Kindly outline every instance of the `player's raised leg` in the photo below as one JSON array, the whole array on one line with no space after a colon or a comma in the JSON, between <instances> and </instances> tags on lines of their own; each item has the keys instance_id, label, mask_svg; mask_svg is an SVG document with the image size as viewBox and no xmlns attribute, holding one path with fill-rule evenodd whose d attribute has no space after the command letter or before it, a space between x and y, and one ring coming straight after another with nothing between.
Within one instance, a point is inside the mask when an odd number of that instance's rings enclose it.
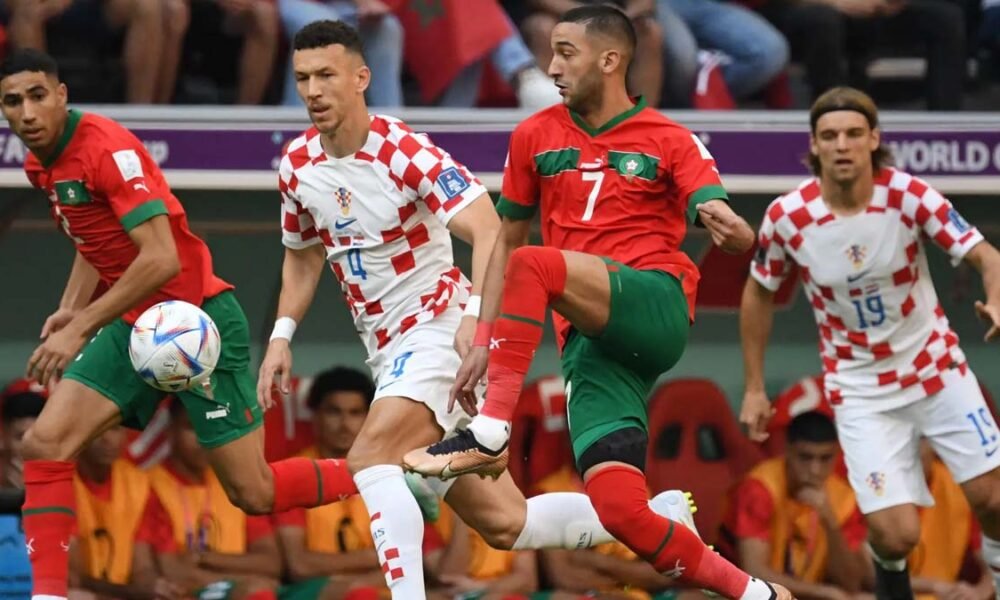
<instances>
[{"instance_id":1,"label":"player's raised leg","mask_svg":"<svg viewBox=\"0 0 1000 600\"><path fill-rule=\"evenodd\" d=\"M371 518L371 529L377 555L393 597L418 600L425 597L422 557L423 519L417 503L407 486L400 463L405 449L424 445L441 438L441 431L432 412L423 404L405 397L382 397L376 399L348 455L348 463Z\"/></svg>"},{"instance_id":2,"label":"player's raised leg","mask_svg":"<svg viewBox=\"0 0 1000 600\"><path fill-rule=\"evenodd\" d=\"M72 460L87 443L120 421L121 415L118 406L99 392L76 381L66 379L59 383L47 401L39 417L25 435L23 451L25 460L24 467L25 501L22 509L23 525L32 567L33 579L32 598L66 598L68 591L68 554L69 542L75 527L75 497L72 485L74 466Z\"/></svg>"},{"instance_id":3,"label":"player's raised leg","mask_svg":"<svg viewBox=\"0 0 1000 600\"><path fill-rule=\"evenodd\" d=\"M227 291L203 302L202 308L215 322L221 337L221 353L209 386L201 386L177 394L185 406L200 442L208 451L209 459L231 501L249 514L279 513L294 508L320 506L357 492L345 461L337 459L314 459L295 457L268 464L264 456L263 414L257 398L254 379L249 368L249 329L245 315L233 292Z\"/></svg>"}]
</instances>

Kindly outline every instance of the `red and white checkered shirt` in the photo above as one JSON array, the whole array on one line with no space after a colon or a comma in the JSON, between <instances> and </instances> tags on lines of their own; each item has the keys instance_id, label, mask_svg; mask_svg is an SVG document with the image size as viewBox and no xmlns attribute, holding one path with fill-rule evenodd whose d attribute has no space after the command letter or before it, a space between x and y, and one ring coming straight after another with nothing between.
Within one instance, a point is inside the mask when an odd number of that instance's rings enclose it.
<instances>
[{"instance_id":1,"label":"red and white checkered shirt","mask_svg":"<svg viewBox=\"0 0 1000 600\"><path fill-rule=\"evenodd\" d=\"M487 190L468 170L435 145L424 135L415 133L401 121L385 116L373 115L367 141L357 153L340 159L327 155L321 145L319 132L312 127L289 144L279 166L279 186L282 197L282 242L288 248L299 249L321 242L354 318L355 325L371 357L401 333L442 313L449 306L466 304L470 283L454 264L451 238L446 226L452 218Z\"/></svg>"},{"instance_id":2,"label":"red and white checkered shirt","mask_svg":"<svg viewBox=\"0 0 1000 600\"><path fill-rule=\"evenodd\" d=\"M818 179L805 180L797 189L771 202L761 226L758 250L751 267L751 275L768 290L778 290L792 260L799 265L806 294L810 300L818 326L826 392L831 403L859 403L877 410L894 408L935 393L944 387L939 373L950 368L967 369L965 356L937 298L928 268L922 237L929 238L950 255L955 265L984 237L963 219L947 199L918 178L892 168L876 172L874 193L867 211L847 217L832 214L822 199Z\"/></svg>"}]
</instances>

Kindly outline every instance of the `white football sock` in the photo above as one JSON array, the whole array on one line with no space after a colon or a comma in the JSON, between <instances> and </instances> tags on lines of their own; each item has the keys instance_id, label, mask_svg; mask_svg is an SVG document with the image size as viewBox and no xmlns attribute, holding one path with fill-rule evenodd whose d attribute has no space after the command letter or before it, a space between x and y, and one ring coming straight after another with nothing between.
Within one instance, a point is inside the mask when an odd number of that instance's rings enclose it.
<instances>
[{"instance_id":1,"label":"white football sock","mask_svg":"<svg viewBox=\"0 0 1000 600\"><path fill-rule=\"evenodd\" d=\"M1000 541L989 538L983 534L981 551L985 562L989 565L992 576L994 580L996 596L1000 600Z\"/></svg>"},{"instance_id":2,"label":"white football sock","mask_svg":"<svg viewBox=\"0 0 1000 600\"><path fill-rule=\"evenodd\" d=\"M514 544L513 550L552 548L581 549L615 541L614 537L604 528L588 496L581 493L560 492L543 494L527 499L527 512L525 525ZM671 518L662 505L655 505L651 502L650 507L656 513L666 518Z\"/></svg>"},{"instance_id":3,"label":"white football sock","mask_svg":"<svg viewBox=\"0 0 1000 600\"><path fill-rule=\"evenodd\" d=\"M506 421L486 416L479 414L474 417L468 427L480 444L494 451L498 451L508 442L510 434L510 424Z\"/></svg>"},{"instance_id":4,"label":"white football sock","mask_svg":"<svg viewBox=\"0 0 1000 600\"><path fill-rule=\"evenodd\" d=\"M528 499L525 525L514 544L513 549L518 550L549 548L579 549L614 541L613 537L602 526L588 496L580 493L547 493Z\"/></svg>"},{"instance_id":5,"label":"white football sock","mask_svg":"<svg viewBox=\"0 0 1000 600\"><path fill-rule=\"evenodd\" d=\"M371 531L379 561L383 568L387 584L394 600L421 600L426 598L423 573L422 542L424 523L418 504L407 486L401 467L393 465L376 465L356 473L353 478L371 516Z\"/></svg>"}]
</instances>

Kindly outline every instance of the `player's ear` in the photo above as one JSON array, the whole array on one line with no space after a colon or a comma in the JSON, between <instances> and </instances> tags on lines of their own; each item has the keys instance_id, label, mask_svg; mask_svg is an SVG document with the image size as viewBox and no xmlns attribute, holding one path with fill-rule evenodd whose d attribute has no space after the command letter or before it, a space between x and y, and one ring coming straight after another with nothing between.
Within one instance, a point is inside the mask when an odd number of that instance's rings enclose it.
<instances>
[{"instance_id":1,"label":"player's ear","mask_svg":"<svg viewBox=\"0 0 1000 600\"><path fill-rule=\"evenodd\" d=\"M881 132L880 128L877 127L872 129L871 133L870 146L870 150L873 152L880 146Z\"/></svg>"},{"instance_id":2,"label":"player's ear","mask_svg":"<svg viewBox=\"0 0 1000 600\"><path fill-rule=\"evenodd\" d=\"M616 70L621 63L622 59L622 55L618 50L610 49L602 53L600 61L600 67L603 72L610 73Z\"/></svg>"},{"instance_id":3,"label":"player's ear","mask_svg":"<svg viewBox=\"0 0 1000 600\"><path fill-rule=\"evenodd\" d=\"M370 68L367 65L363 64L356 70L356 89L357 93L362 94L367 90L370 84L371 76Z\"/></svg>"},{"instance_id":4,"label":"player's ear","mask_svg":"<svg viewBox=\"0 0 1000 600\"><path fill-rule=\"evenodd\" d=\"M810 133L809 140L809 144L810 154L813 156L818 156L819 152L816 138L814 134Z\"/></svg>"},{"instance_id":5,"label":"player's ear","mask_svg":"<svg viewBox=\"0 0 1000 600\"><path fill-rule=\"evenodd\" d=\"M66 106L68 103L68 89L65 83L59 82L56 88L56 93L57 101L60 106Z\"/></svg>"}]
</instances>

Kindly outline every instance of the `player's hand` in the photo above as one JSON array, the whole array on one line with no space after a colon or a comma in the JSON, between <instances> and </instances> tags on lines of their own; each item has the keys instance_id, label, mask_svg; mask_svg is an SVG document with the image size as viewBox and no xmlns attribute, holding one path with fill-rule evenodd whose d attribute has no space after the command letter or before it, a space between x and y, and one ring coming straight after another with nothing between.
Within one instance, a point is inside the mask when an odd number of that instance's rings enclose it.
<instances>
[{"instance_id":1,"label":"player's hand","mask_svg":"<svg viewBox=\"0 0 1000 600\"><path fill-rule=\"evenodd\" d=\"M979 318L991 326L984 337L984 341L991 341L1000 335L1000 307L979 301L975 301L975 310Z\"/></svg>"},{"instance_id":2,"label":"player's hand","mask_svg":"<svg viewBox=\"0 0 1000 600\"><path fill-rule=\"evenodd\" d=\"M711 200L698 205L698 211L701 221L709 232L715 245L725 252L732 254L740 254L746 252L752 247L755 240L754 233L745 220L731 210L728 204L720 200Z\"/></svg>"},{"instance_id":3,"label":"player's hand","mask_svg":"<svg viewBox=\"0 0 1000 600\"><path fill-rule=\"evenodd\" d=\"M359 22L366 23L376 22L391 12L390 8L381 0L357 0L357 15Z\"/></svg>"},{"instance_id":4,"label":"player's hand","mask_svg":"<svg viewBox=\"0 0 1000 600\"><path fill-rule=\"evenodd\" d=\"M740 422L747 427L747 433L751 440L758 442L762 442L769 438L767 426L775 411L764 391L749 391L745 393L740 413Z\"/></svg>"},{"instance_id":5,"label":"player's hand","mask_svg":"<svg viewBox=\"0 0 1000 600\"><path fill-rule=\"evenodd\" d=\"M161 577L156 579L153 585L152 596L153 600L180 600L185 597L185 590L179 585Z\"/></svg>"},{"instance_id":6,"label":"player's hand","mask_svg":"<svg viewBox=\"0 0 1000 600\"><path fill-rule=\"evenodd\" d=\"M292 391L290 387L291 381L292 356L288 339L276 338L269 343L264 359L261 364L259 372L257 388L257 399L262 410L266 411L274 405L272 391L277 377L278 388L281 393L287 395Z\"/></svg>"},{"instance_id":7,"label":"player's hand","mask_svg":"<svg viewBox=\"0 0 1000 600\"><path fill-rule=\"evenodd\" d=\"M815 509L822 519L837 521L830 506L828 497L824 489L820 487L805 486L796 491L796 499L800 502Z\"/></svg>"},{"instance_id":8,"label":"player's hand","mask_svg":"<svg viewBox=\"0 0 1000 600\"><path fill-rule=\"evenodd\" d=\"M60 377L66 367L79 353L86 341L86 336L70 325L63 328L47 337L36 349L30 358L26 370L26 377L34 380L43 385L47 385L53 377Z\"/></svg>"},{"instance_id":9,"label":"player's hand","mask_svg":"<svg viewBox=\"0 0 1000 600\"><path fill-rule=\"evenodd\" d=\"M478 415L477 402L475 388L486 372L488 361L488 348L483 346L473 346L466 355L459 370L456 375L456 380L450 391L448 407L448 413L453 412L456 401L468 415L473 416Z\"/></svg>"},{"instance_id":10,"label":"player's hand","mask_svg":"<svg viewBox=\"0 0 1000 600\"><path fill-rule=\"evenodd\" d=\"M64 328L74 317L78 311L66 308L59 308L46 319L41 330L40 339L44 339L50 335Z\"/></svg>"},{"instance_id":11,"label":"player's hand","mask_svg":"<svg viewBox=\"0 0 1000 600\"><path fill-rule=\"evenodd\" d=\"M472 347L472 345L478 321L477 317L467 315L462 317L460 324L456 332L453 345L455 350L463 361Z\"/></svg>"}]
</instances>

